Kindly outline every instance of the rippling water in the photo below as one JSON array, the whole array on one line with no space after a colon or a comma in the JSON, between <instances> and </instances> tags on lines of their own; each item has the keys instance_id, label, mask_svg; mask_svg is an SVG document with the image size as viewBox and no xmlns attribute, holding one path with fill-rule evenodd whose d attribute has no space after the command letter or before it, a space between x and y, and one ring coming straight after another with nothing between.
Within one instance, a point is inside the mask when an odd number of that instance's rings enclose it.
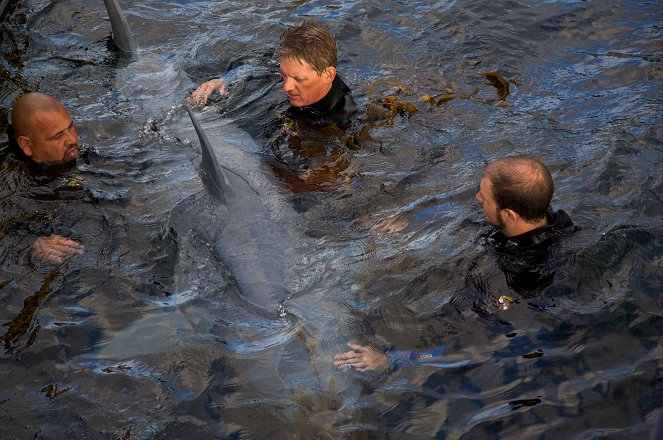
<instances>
[{"instance_id":1,"label":"rippling water","mask_svg":"<svg viewBox=\"0 0 663 440\"><path fill-rule=\"evenodd\" d=\"M146 1L122 2L141 50L133 60L118 56L109 40L110 28L102 1L16 1L0 28L0 122L3 134L8 110L22 91L37 90L57 96L72 112L87 153L69 173L35 182L20 174L15 163L3 164L0 293L3 350L0 356L0 414L4 438L483 438L518 439L651 438L663 403L663 283L662 12L657 2L615 1L338 1ZM276 185L264 194L266 202L294 209L306 226L293 231L309 246L287 266L285 317L274 319L241 295L230 273L208 244L221 215L203 189L195 167L200 155L180 107L184 97L199 83L221 73L231 82L229 99L217 98L202 117L210 124L222 117L252 135L265 160L256 178ZM271 136L286 105L278 83L276 49L282 29L307 17L319 18L336 32L340 53L338 70L353 90L361 111L348 134L356 136L356 149L331 135L320 144L339 147L341 162L330 181L304 183L266 165L273 154L293 154L289 143L275 145ZM532 294L517 290L482 237L489 231L473 201L485 162L512 153L535 154L550 166L557 186L553 206L566 210L581 230L557 243L545 268L553 281ZM350 339L405 349L425 350L445 344L450 363L400 369L387 375L334 371L330 358ZM57 231L84 243L87 252L59 267L29 263L29 239L41 231ZM390 122L371 113L388 94L403 105ZM500 103L497 89L483 74L495 71L508 82L510 94ZM499 311L495 299L505 293L516 299L510 310ZM439 104L422 101L422 97L446 94L453 98ZM303 143L303 154L320 146Z\"/></svg>"}]
</instances>

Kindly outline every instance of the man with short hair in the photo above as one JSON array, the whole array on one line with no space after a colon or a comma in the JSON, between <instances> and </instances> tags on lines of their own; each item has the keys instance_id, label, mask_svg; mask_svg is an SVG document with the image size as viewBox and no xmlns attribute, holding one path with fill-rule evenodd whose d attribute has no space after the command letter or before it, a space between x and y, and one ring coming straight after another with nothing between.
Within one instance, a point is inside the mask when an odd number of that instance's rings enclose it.
<instances>
[{"instance_id":1,"label":"man with short hair","mask_svg":"<svg viewBox=\"0 0 663 440\"><path fill-rule=\"evenodd\" d=\"M279 114L277 124L265 120L267 139L263 148L269 153L265 158L275 174L296 192L326 190L333 187L339 182L348 182L352 176L345 173L349 166L350 148L346 147L347 137L345 131L357 109L350 89L337 73L337 46L334 34L325 26L316 20L306 20L300 25L288 27L281 35L279 47L280 73L290 106L286 111ZM202 84L187 100L192 107L203 107L214 90L226 95L226 84L223 79L217 78Z\"/></svg>"},{"instance_id":2,"label":"man with short hair","mask_svg":"<svg viewBox=\"0 0 663 440\"><path fill-rule=\"evenodd\" d=\"M280 71L283 81L283 89L287 94L294 113L303 115L311 119L329 118L340 127L344 126L357 110L349 88L336 72L337 48L335 37L327 27L314 20L306 20L300 25L287 28L282 34L279 47ZM201 107L205 105L209 97L214 91L225 92L225 82L218 77L203 84L188 98L190 106Z\"/></svg>"},{"instance_id":3,"label":"man with short hair","mask_svg":"<svg viewBox=\"0 0 663 440\"><path fill-rule=\"evenodd\" d=\"M564 211L553 214L550 210L550 205L554 190L554 183L549 171L539 160L528 156L512 156L494 161L487 166L480 184L480 189L476 196L476 200L481 203L488 222L508 240L524 243L529 239L534 239L547 229L560 229L566 227L570 220Z\"/></svg>"},{"instance_id":4,"label":"man with short hair","mask_svg":"<svg viewBox=\"0 0 663 440\"><path fill-rule=\"evenodd\" d=\"M43 93L31 92L20 97L14 105L11 115L10 142L14 143L27 159L42 166L60 165L74 162L78 156L78 136L72 119L67 110L54 98ZM80 243L59 235L40 236L34 243L32 255L36 258L58 264L70 257L84 251L84 247Z\"/></svg>"},{"instance_id":5,"label":"man with short hair","mask_svg":"<svg viewBox=\"0 0 663 440\"><path fill-rule=\"evenodd\" d=\"M554 190L554 183L549 171L543 163L533 157L518 155L495 160L486 167L480 185L480 189L475 198L481 204L488 223L496 229L488 238L500 252L502 257L518 257L525 260L526 264L531 267L538 265L547 257L547 249L562 232L573 230L573 224L567 214L562 210L552 213L550 206ZM444 347L437 347L431 350L420 352L405 350L390 350L385 352L374 347L350 343L348 345L352 350L336 356L334 365L340 368L352 368L361 372L378 369L395 368L404 364L420 364L434 362L443 355ZM518 265L502 264L497 263L506 274L508 272L507 281L512 289L523 295L540 288L542 283L551 283L552 279L535 272L515 272ZM508 309L508 296L501 296L501 308Z\"/></svg>"}]
</instances>

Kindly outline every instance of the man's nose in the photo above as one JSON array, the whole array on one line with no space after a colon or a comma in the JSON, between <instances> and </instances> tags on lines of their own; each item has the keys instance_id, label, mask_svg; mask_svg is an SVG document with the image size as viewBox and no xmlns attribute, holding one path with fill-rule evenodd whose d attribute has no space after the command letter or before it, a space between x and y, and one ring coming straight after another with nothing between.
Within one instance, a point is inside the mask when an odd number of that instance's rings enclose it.
<instances>
[{"instance_id":1,"label":"man's nose","mask_svg":"<svg viewBox=\"0 0 663 440\"><path fill-rule=\"evenodd\" d=\"M66 131L67 135L67 140L68 144L78 144L78 137L76 129L73 126Z\"/></svg>"},{"instance_id":2,"label":"man's nose","mask_svg":"<svg viewBox=\"0 0 663 440\"><path fill-rule=\"evenodd\" d=\"M283 80L283 89L285 92L289 92L290 91L294 88L294 81L293 81L290 79L287 78Z\"/></svg>"},{"instance_id":3,"label":"man's nose","mask_svg":"<svg viewBox=\"0 0 663 440\"><path fill-rule=\"evenodd\" d=\"M475 197L475 200L479 202L479 203L483 203L483 198L481 196L480 190L479 193L478 191Z\"/></svg>"}]
</instances>

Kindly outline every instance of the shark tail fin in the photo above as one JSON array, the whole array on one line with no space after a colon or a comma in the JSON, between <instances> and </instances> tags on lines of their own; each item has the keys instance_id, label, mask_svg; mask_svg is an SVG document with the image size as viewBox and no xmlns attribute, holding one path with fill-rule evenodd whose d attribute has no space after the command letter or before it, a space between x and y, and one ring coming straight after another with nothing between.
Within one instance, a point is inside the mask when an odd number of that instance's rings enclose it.
<instances>
[{"instance_id":1,"label":"shark tail fin","mask_svg":"<svg viewBox=\"0 0 663 440\"><path fill-rule=\"evenodd\" d=\"M201 171L211 193L216 197L222 200L224 199L224 188L228 188L227 180L224 175L222 167L219 165L210 143L205 134L197 119L187 105L186 109L192 122L201 145L202 154L201 167Z\"/></svg>"},{"instance_id":2,"label":"shark tail fin","mask_svg":"<svg viewBox=\"0 0 663 440\"><path fill-rule=\"evenodd\" d=\"M137 50L137 46L136 42L121 8L120 7L117 0L104 0L105 5L111 22L113 40L119 49L123 52L128 53L132 53Z\"/></svg>"}]
</instances>

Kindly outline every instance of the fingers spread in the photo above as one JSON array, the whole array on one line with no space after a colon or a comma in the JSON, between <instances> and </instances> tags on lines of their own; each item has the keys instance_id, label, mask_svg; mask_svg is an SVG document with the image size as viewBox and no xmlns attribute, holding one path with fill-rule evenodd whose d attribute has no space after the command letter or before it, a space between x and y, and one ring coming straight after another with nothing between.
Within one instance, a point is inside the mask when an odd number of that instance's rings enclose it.
<instances>
[{"instance_id":1,"label":"fingers spread","mask_svg":"<svg viewBox=\"0 0 663 440\"><path fill-rule=\"evenodd\" d=\"M66 259L76 254L84 252L84 246L77 242L61 236L54 235L47 237L40 237L35 241L33 255L41 259L58 264L63 262Z\"/></svg>"}]
</instances>

